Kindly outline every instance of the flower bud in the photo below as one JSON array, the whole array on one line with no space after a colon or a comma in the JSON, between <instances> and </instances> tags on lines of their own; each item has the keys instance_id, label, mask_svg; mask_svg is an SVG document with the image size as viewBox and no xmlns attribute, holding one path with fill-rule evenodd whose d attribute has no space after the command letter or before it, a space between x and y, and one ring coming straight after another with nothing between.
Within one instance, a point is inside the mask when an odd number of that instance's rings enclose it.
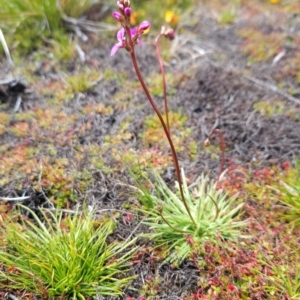
<instances>
[{"instance_id":1,"label":"flower bud","mask_svg":"<svg viewBox=\"0 0 300 300\"><path fill-rule=\"evenodd\" d=\"M117 4L118 7L120 11L123 11L124 9L124 5L120 2L122 1L118 1Z\"/></svg>"},{"instance_id":2,"label":"flower bud","mask_svg":"<svg viewBox=\"0 0 300 300\"><path fill-rule=\"evenodd\" d=\"M164 26L162 26L161 31L161 35L163 35L167 38L171 40L173 40L175 37L175 31L171 28L167 28Z\"/></svg>"},{"instance_id":3,"label":"flower bud","mask_svg":"<svg viewBox=\"0 0 300 300\"><path fill-rule=\"evenodd\" d=\"M112 15L117 21L122 21L123 17L121 13L119 12L113 12Z\"/></svg>"},{"instance_id":4,"label":"flower bud","mask_svg":"<svg viewBox=\"0 0 300 300\"><path fill-rule=\"evenodd\" d=\"M148 21L144 21L140 24L139 28L139 32L140 32L142 33L150 27L150 22Z\"/></svg>"},{"instance_id":5,"label":"flower bud","mask_svg":"<svg viewBox=\"0 0 300 300\"><path fill-rule=\"evenodd\" d=\"M210 141L208 137L204 142L204 147L209 147L210 145Z\"/></svg>"},{"instance_id":6,"label":"flower bud","mask_svg":"<svg viewBox=\"0 0 300 300\"><path fill-rule=\"evenodd\" d=\"M124 6L126 7L130 7L130 1L128 0L124 0Z\"/></svg>"},{"instance_id":7,"label":"flower bud","mask_svg":"<svg viewBox=\"0 0 300 300\"><path fill-rule=\"evenodd\" d=\"M125 16L128 16L128 18L131 14L131 8L129 7L125 7L124 12Z\"/></svg>"},{"instance_id":8,"label":"flower bud","mask_svg":"<svg viewBox=\"0 0 300 300\"><path fill-rule=\"evenodd\" d=\"M172 29L170 29L170 30L166 32L165 36L171 40L173 40L175 37L175 31Z\"/></svg>"}]
</instances>

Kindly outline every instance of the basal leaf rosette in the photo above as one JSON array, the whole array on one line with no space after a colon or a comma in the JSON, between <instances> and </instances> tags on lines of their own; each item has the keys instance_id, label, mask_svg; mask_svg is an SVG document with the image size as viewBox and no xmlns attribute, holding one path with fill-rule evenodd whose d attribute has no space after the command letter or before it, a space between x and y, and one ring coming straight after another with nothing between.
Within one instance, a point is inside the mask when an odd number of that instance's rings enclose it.
<instances>
[{"instance_id":1,"label":"basal leaf rosette","mask_svg":"<svg viewBox=\"0 0 300 300\"><path fill-rule=\"evenodd\" d=\"M142 211L148 215L144 223L148 225L153 232L142 235L155 241L158 246L166 246L167 261L178 264L182 262L192 252L194 243L200 243L209 240L216 240L216 236L220 237L224 240L229 239L236 239L246 237L240 230L247 226L249 220L241 219L242 213L244 203L237 204L237 196L230 196L225 192L217 188L217 182L210 181L207 176L201 175L192 185L188 186L184 172L182 169L182 178L184 195L186 203L195 222L192 221L178 192L178 183L176 183L175 192L170 189L159 175L154 173L154 183L149 181L154 188L152 192L147 189L140 186L140 194L139 199L143 206Z\"/></svg>"}]
</instances>

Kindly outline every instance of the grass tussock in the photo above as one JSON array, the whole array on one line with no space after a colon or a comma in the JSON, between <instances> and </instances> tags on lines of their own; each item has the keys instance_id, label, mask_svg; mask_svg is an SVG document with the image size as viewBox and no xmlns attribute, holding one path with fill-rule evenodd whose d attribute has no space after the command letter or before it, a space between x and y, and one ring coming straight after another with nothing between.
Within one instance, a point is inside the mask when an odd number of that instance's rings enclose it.
<instances>
[{"instance_id":1,"label":"grass tussock","mask_svg":"<svg viewBox=\"0 0 300 300\"><path fill-rule=\"evenodd\" d=\"M0 250L0 262L2 266L0 273L0 290L10 289L14 290L25 289L29 292L33 292L37 295L54 299L61 297L73 299L83 299L87 296L106 295L116 296L122 294L122 288L128 284L132 278L121 275L130 267L129 261L135 249L131 246L135 241L107 243L108 236L113 232L115 225L112 219L95 220L92 213L80 213L64 218L62 214L56 215L50 212L41 212L44 222L32 211L24 207L33 218L32 220L22 218L20 223L13 221L4 222L1 228L1 235L7 244Z\"/></svg>"}]
</instances>

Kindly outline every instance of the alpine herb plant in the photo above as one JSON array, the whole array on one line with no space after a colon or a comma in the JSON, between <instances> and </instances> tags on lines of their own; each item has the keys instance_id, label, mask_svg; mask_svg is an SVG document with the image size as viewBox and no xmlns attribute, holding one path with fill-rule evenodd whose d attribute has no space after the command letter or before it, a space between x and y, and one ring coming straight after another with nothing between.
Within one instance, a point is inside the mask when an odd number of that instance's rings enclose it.
<instances>
[{"instance_id":1,"label":"alpine herb plant","mask_svg":"<svg viewBox=\"0 0 300 300\"><path fill-rule=\"evenodd\" d=\"M189 255L193 247L191 240L198 242L209 239L213 239L218 235L225 239L241 237L239 229L247 225L247 221L234 220L238 217L243 205L235 205L236 197L228 199L228 197L223 191L217 190L217 184L207 184L207 177L201 176L198 182L189 187L187 186L184 172L181 173L177 155L172 139L168 115L168 110L166 90L166 83L163 63L158 45L159 38L163 36L171 40L175 38L175 33L173 29L162 26L161 31L155 40L156 53L159 61L162 78L166 122L154 101L147 87L140 71L136 57L135 50L135 45L143 45L142 38L144 32L150 28L150 22L146 20L142 21L139 26L132 28L130 24L130 18L132 14L131 4L129 0L119 0L117 4L118 11L113 12L112 16L120 23L121 28L117 33L117 42L111 49L111 56L115 55L120 49L125 49L129 54L135 71L139 81L148 100L160 121L170 148L177 179L176 187L177 193L172 192L158 175L154 174L155 181L154 188L154 193L150 192L140 184L140 200L144 207L142 211L148 214L148 218L145 222L155 232L147 235L156 241L158 245L167 245L166 255L173 249L178 250L167 258L174 262L179 263ZM222 156L221 169L222 169L224 162L224 145L220 131L218 131L220 137ZM196 185L198 188L191 190ZM219 171L219 179L221 174L221 170Z\"/></svg>"}]
</instances>

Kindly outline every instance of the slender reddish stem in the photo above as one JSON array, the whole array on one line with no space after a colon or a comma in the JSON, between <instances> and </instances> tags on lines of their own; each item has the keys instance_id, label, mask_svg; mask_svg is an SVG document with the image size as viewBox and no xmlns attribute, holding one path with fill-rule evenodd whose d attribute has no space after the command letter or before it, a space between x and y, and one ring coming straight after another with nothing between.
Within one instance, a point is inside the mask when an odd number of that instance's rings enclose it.
<instances>
[{"instance_id":1,"label":"slender reddish stem","mask_svg":"<svg viewBox=\"0 0 300 300\"><path fill-rule=\"evenodd\" d=\"M211 136L215 133L217 133L219 138L219 142L221 153L221 158L220 167L218 175L218 182L220 179L220 177L223 171L225 163L225 144L222 133L220 129L214 129L210 134L207 139L210 140Z\"/></svg>"},{"instance_id":2,"label":"slender reddish stem","mask_svg":"<svg viewBox=\"0 0 300 300\"><path fill-rule=\"evenodd\" d=\"M163 87L164 105L165 112L166 118L167 127L170 134L170 128L168 112L167 96L166 87L166 83L164 67L163 62L158 44L159 39L162 35L163 34L159 34L156 38L155 40L155 44L157 56L159 63L162 76Z\"/></svg>"},{"instance_id":3,"label":"slender reddish stem","mask_svg":"<svg viewBox=\"0 0 300 300\"><path fill-rule=\"evenodd\" d=\"M181 197L186 210L191 220L194 224L196 226L194 219L191 214L190 210L185 199L182 186L182 182L180 173L180 169L177 154L166 124L164 121L162 116L160 112L152 98L148 89L144 81L138 66L135 54L134 48L134 44L131 37L130 32L130 28L126 26L127 39L128 37L130 48L130 53L133 65L138 78L143 89L151 105L158 117L162 126L170 146L171 151L173 159L173 161L176 173Z\"/></svg>"}]
</instances>

